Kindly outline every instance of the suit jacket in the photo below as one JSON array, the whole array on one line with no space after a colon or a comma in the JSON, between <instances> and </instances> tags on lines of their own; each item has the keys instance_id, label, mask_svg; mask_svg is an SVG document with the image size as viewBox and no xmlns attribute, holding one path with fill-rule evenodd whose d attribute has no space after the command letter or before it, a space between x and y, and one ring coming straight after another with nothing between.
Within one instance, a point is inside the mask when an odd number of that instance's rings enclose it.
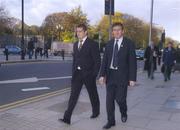
<instances>
[{"instance_id":1,"label":"suit jacket","mask_svg":"<svg viewBox=\"0 0 180 130\"><path fill-rule=\"evenodd\" d=\"M172 47L170 52L168 49L168 47L164 49L163 54L163 63L168 66L173 66L175 62L176 58L175 59L176 55L176 52L174 48Z\"/></svg>"},{"instance_id":2,"label":"suit jacket","mask_svg":"<svg viewBox=\"0 0 180 130\"><path fill-rule=\"evenodd\" d=\"M88 38L84 41L82 48L79 51L78 48L78 42L74 43L73 50L73 62L72 73L72 77L73 77L76 71L77 71L77 69L78 65L81 69L84 77L91 76L92 76L96 77L98 74L101 62L99 49L98 44L98 43Z\"/></svg>"},{"instance_id":3,"label":"suit jacket","mask_svg":"<svg viewBox=\"0 0 180 130\"><path fill-rule=\"evenodd\" d=\"M156 60L159 52L158 53L158 49L155 45L154 48L154 50L152 50L150 46L148 46L145 51L144 57L146 60L144 66L144 70L149 70L151 66L151 63L153 63L153 70L156 70L157 68L157 64ZM155 55L157 56L153 56L153 53L157 54Z\"/></svg>"},{"instance_id":4,"label":"suit jacket","mask_svg":"<svg viewBox=\"0 0 180 130\"><path fill-rule=\"evenodd\" d=\"M118 84L123 84L127 85L129 82L130 81L136 81L137 66L136 59L135 50L135 46L133 42L125 37L123 37L123 40L121 44L120 48L118 52L118 65L117 76ZM102 63L100 72L100 76L106 77L106 83L111 82L109 79L113 80L110 77L110 68L112 57L114 44L114 40L115 39L111 40L107 43L104 54Z\"/></svg>"}]
</instances>

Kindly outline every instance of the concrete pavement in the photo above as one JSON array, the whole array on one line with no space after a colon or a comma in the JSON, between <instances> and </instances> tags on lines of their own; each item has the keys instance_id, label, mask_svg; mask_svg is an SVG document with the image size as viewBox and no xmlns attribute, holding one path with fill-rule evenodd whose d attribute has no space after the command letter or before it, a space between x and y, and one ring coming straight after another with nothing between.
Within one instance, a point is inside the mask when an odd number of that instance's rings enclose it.
<instances>
[{"instance_id":1,"label":"concrete pavement","mask_svg":"<svg viewBox=\"0 0 180 130\"><path fill-rule=\"evenodd\" d=\"M116 105L116 126L111 128L113 130L180 130L180 72L175 72L172 76L172 80L165 83L163 80L163 76L160 72L156 72L154 80L147 79L147 74L142 71L138 72L138 79L136 87L130 87L128 91L128 96L127 100L128 104L128 120L125 124L121 122L121 118L118 107ZM86 89L83 89L80 96L79 101L74 111L72 118L72 124L68 125L58 122L58 118L63 116L63 114L67 106L67 102L69 98L69 92L63 94L57 95L47 99L32 103L27 104L19 107L0 112L0 130L98 130L102 129L102 126L107 122L106 118L105 99L106 91L104 87L98 85L98 90L100 98L101 108L101 112L99 117L95 119L90 119L91 111L91 107L88 95Z\"/></svg>"}]
</instances>

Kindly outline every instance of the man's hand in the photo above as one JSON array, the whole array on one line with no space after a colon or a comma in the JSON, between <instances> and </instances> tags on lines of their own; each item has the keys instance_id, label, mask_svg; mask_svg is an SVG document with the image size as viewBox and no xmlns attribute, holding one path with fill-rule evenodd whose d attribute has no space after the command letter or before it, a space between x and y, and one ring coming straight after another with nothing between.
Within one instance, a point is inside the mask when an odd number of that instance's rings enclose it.
<instances>
[{"instance_id":1,"label":"man's hand","mask_svg":"<svg viewBox=\"0 0 180 130\"><path fill-rule=\"evenodd\" d=\"M135 83L137 82L133 81L129 81L129 86L133 86L131 87L135 86Z\"/></svg>"},{"instance_id":2,"label":"man's hand","mask_svg":"<svg viewBox=\"0 0 180 130\"><path fill-rule=\"evenodd\" d=\"M100 85L104 85L105 83L105 77L100 77L99 80Z\"/></svg>"}]
</instances>

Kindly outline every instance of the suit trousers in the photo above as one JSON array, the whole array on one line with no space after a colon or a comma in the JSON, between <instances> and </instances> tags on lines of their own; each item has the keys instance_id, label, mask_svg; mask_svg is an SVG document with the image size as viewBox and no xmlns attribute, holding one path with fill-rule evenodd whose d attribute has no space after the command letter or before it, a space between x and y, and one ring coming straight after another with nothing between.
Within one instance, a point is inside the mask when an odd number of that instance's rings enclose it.
<instances>
[{"instance_id":1,"label":"suit trousers","mask_svg":"<svg viewBox=\"0 0 180 130\"><path fill-rule=\"evenodd\" d=\"M165 65L164 78L166 81L167 79L170 80L172 68L172 65Z\"/></svg>"},{"instance_id":2,"label":"suit trousers","mask_svg":"<svg viewBox=\"0 0 180 130\"><path fill-rule=\"evenodd\" d=\"M96 78L92 76L83 77L82 75L83 75L81 70L76 70L76 72L74 74L72 81L71 91L70 98L68 103L68 107L66 111L65 110L64 118L70 120L71 118L72 113L79 97L81 89L82 89L83 84L85 85L89 96L92 107L92 113L95 114L99 114L100 110L100 103L98 94L97 89L96 82Z\"/></svg>"},{"instance_id":3,"label":"suit trousers","mask_svg":"<svg viewBox=\"0 0 180 130\"><path fill-rule=\"evenodd\" d=\"M151 62L149 63L149 67L147 71L148 75L148 79L149 78L153 79L154 77L154 64L155 63Z\"/></svg>"},{"instance_id":4,"label":"suit trousers","mask_svg":"<svg viewBox=\"0 0 180 130\"><path fill-rule=\"evenodd\" d=\"M118 79L117 73L119 73L115 70L111 70L110 73L109 77L112 77L108 80L107 85L106 91L107 89L106 96L106 104L107 114L108 122L110 123L114 123L115 121L115 101L116 101L118 105L120 110L121 116L127 116L127 104L126 100L127 94L127 86L129 86L124 84L124 85L117 82L113 82L113 81L117 81Z\"/></svg>"}]
</instances>

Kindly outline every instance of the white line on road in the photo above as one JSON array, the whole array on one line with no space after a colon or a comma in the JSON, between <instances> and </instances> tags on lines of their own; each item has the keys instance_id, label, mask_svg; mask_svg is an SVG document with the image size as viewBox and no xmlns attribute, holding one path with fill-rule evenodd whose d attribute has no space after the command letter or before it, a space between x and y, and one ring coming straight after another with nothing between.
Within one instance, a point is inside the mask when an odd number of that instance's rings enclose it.
<instances>
[{"instance_id":1,"label":"white line on road","mask_svg":"<svg viewBox=\"0 0 180 130\"><path fill-rule=\"evenodd\" d=\"M53 80L60 79L69 79L73 76L65 76L63 77L59 77L45 78L39 78L39 79L36 77L28 78L18 79L10 80L0 81L0 84L6 84L21 83L29 83L41 81Z\"/></svg>"},{"instance_id":2,"label":"white line on road","mask_svg":"<svg viewBox=\"0 0 180 130\"><path fill-rule=\"evenodd\" d=\"M17 83L23 83L32 82L36 82L39 80L35 77L31 77L33 78L28 78L18 79L10 80L0 81L0 84L4 84Z\"/></svg>"},{"instance_id":3,"label":"white line on road","mask_svg":"<svg viewBox=\"0 0 180 130\"><path fill-rule=\"evenodd\" d=\"M63 76L65 77L60 77L48 78L39 78L38 80L40 81L49 80L62 79L69 79L73 77L71 76Z\"/></svg>"},{"instance_id":4,"label":"white line on road","mask_svg":"<svg viewBox=\"0 0 180 130\"><path fill-rule=\"evenodd\" d=\"M20 89L25 92L30 91L45 90L50 89L49 87L40 87L36 88L30 88Z\"/></svg>"}]
</instances>

